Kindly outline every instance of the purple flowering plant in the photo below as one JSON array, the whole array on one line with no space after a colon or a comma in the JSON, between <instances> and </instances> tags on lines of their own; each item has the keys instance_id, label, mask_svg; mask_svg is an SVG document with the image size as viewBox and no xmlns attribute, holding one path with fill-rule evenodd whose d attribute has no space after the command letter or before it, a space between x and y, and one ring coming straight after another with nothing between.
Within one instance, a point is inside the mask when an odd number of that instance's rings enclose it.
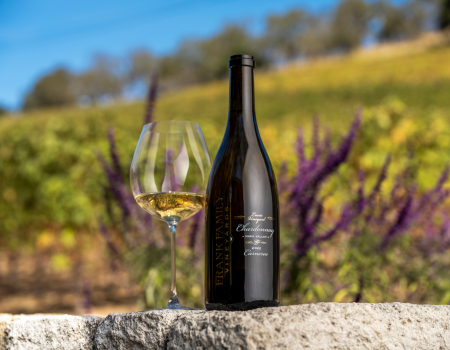
<instances>
[{"instance_id":1,"label":"purple flowering plant","mask_svg":"<svg viewBox=\"0 0 450 350\"><path fill-rule=\"evenodd\" d=\"M116 270L118 264L126 264L143 286L146 307L154 307L165 302L166 291L162 290L163 286L167 286L170 279L170 238L163 223L153 220L150 215L140 208L134 200L127 177L124 176L124 167L118 154L114 129L110 128L108 132L109 154L110 161L106 160L104 155L98 152L97 156L105 174L104 197L106 216L99 220L99 230L109 252L111 269ZM181 223L177 231L178 261L184 263L178 267L178 279L201 280L201 255L202 237L198 234L204 224L204 214L202 210L186 223ZM143 125L150 123L154 120L154 111L158 88L158 78L155 74L151 79L144 116ZM180 293L185 293L187 298L194 299L191 294L201 294L197 285L192 288L192 283L181 283L178 288ZM201 306L199 297L195 306ZM176 182L174 176L171 181ZM171 164L170 159L166 161Z\"/></svg>"},{"instance_id":2,"label":"purple flowering plant","mask_svg":"<svg viewBox=\"0 0 450 350\"><path fill-rule=\"evenodd\" d=\"M318 117L313 120L311 143L305 142L304 130L299 127L295 149L297 161L294 167L286 163L282 164L278 176L282 231L282 282L284 303L323 301L398 301L423 302L431 299L446 303L450 301L450 278L448 274L450 262L445 253L450 247L450 217L445 210L445 202L449 196L449 191L445 186L449 176L449 167L445 167L435 184L428 190L418 189L418 168L412 153L409 164L400 172L392 172L395 156L386 154L384 164L376 173L363 172L357 158L367 150L367 146L358 142L358 138L370 139L375 136L365 135L363 113L360 109L343 137L336 143L328 129L321 129ZM118 155L114 129L108 131L109 161L100 152L97 156L105 174L104 197L106 215L99 219L99 228L111 257L111 268L115 269L119 263L128 265L142 283L147 307L161 305L166 294L163 289L169 279L169 237L160 223L138 207L131 193L123 163ZM179 292L184 294L183 300L191 300L196 307L202 306L201 294L204 211L182 224L177 235ZM153 76L149 90L143 124L153 121L157 90L157 77ZM402 118L397 109L391 118L396 122ZM341 172L346 169L344 185ZM331 208L327 201L333 199ZM336 178L342 181L336 186Z\"/></svg>"},{"instance_id":3,"label":"purple flowering plant","mask_svg":"<svg viewBox=\"0 0 450 350\"><path fill-rule=\"evenodd\" d=\"M338 300L365 301L365 289L373 290L383 286L386 292L392 285L393 271L407 273L407 285L417 285L427 274L425 267L432 268L428 258L450 246L448 216L440 215L446 208L442 206L450 193L444 186L449 177L449 166L445 167L435 185L430 189L421 193L417 189L417 170L413 166L413 157L407 167L397 176L390 178L388 172L393 159L389 154L371 187L363 170L355 169L356 176L353 192L348 201L342 201L339 210L334 212L331 219L325 212L325 201L330 194L324 194L323 189L333 176L337 176L341 166L348 165L351 152L357 153L360 149L355 149L355 142L361 127L361 110L356 116L347 133L341 140L337 147L333 148L329 131L325 130L324 136L320 138L318 118L314 119L311 146L311 157L306 157L304 134L301 127L298 132L296 151L297 165L293 176L287 177L288 169L286 163L282 166L279 177L283 223L288 225L288 232L293 232L293 244L286 248L288 258L284 260L285 272L283 281L285 295L289 301L305 301L304 296L314 294L313 300L328 300L338 295ZM333 250L334 244L338 257L331 267L317 261L317 252ZM406 255L418 253L422 260L419 270L402 260ZM371 300L376 301L386 300L387 294L379 290L379 295ZM400 259L392 254L402 243L404 251L399 253ZM385 272L391 275L384 284L379 279ZM391 191L383 191L388 181L393 183ZM426 227L426 234L419 232Z\"/></svg>"}]
</instances>

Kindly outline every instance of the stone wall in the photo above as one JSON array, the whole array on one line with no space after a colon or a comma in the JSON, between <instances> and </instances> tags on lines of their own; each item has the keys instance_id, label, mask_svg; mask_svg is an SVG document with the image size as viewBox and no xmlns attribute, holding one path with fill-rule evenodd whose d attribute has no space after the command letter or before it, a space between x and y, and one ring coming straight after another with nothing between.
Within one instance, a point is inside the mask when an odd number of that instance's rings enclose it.
<instances>
[{"instance_id":1,"label":"stone wall","mask_svg":"<svg viewBox=\"0 0 450 350\"><path fill-rule=\"evenodd\" d=\"M27 316L0 315L0 349L16 350L41 349L98 349L307 349L450 349L450 307L395 303L391 304L351 304L322 303L314 304L266 308L245 312L203 311L179 311L159 310L122 314L111 314L104 318L89 316L61 316L39 315Z\"/></svg>"}]
</instances>

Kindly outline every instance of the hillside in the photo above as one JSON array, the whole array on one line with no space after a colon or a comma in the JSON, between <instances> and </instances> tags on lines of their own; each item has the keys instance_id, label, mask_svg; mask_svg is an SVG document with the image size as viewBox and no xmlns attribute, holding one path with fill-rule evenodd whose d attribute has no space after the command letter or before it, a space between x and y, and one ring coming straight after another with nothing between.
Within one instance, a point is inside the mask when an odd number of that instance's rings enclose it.
<instances>
[{"instance_id":1,"label":"hillside","mask_svg":"<svg viewBox=\"0 0 450 350\"><path fill-rule=\"evenodd\" d=\"M431 115L440 120L448 116L450 109L450 46L444 44L434 36L432 40L426 38L412 43L386 46L358 52L352 55L290 66L276 71L265 72L256 70L256 89L257 117L262 137L276 170L283 160L294 160L293 150L297 126L308 126L316 113L337 136L347 127L358 107L363 106L370 111L386 104L407 114L407 121L415 120L418 124L409 129L402 127L396 133L417 133L420 128L431 125ZM129 165L142 127L143 102L136 102L100 108L45 110L0 120L0 191L2 195L0 205L0 234L12 242L10 234L14 232L14 237L36 233L49 226L64 227L68 225L77 229L90 229L96 225L92 213L101 201L103 177L95 155L96 150L107 152L107 128L114 126L125 173ZM200 124L213 158L220 143L227 117L228 81L221 81L165 94L157 103L156 118L190 120ZM392 134L388 130L371 138L385 140L382 147L372 144L373 152L363 157L358 163L367 169L379 167L390 148L396 148L399 144L392 144ZM434 146L433 156L424 155L425 163L433 161L437 168L442 164L440 160L448 147ZM447 130L437 122L438 132Z\"/></svg>"},{"instance_id":2,"label":"hillside","mask_svg":"<svg viewBox=\"0 0 450 350\"><path fill-rule=\"evenodd\" d=\"M358 106L372 106L382 103L385 98L392 96L397 97L413 110L422 111L432 107L449 107L450 101L446 93L450 79L450 47L443 44L443 37L437 34L429 34L418 40L404 43L380 45L374 48L361 50L349 56L322 59L304 64L291 65L282 69L270 72L256 71L255 83L256 87L257 115L263 134L265 129L274 127L281 133L289 125L308 122L312 115L318 114L329 123L340 125L343 120L349 120ZM198 122L205 128L205 136L211 144L213 153L219 137L226 122L228 91L227 80L188 88L167 94L159 100L156 113L157 119L183 119ZM133 125L139 129L143 105L138 102L113 107L34 112L23 116L19 121L0 121L0 128L5 129L9 125L18 125L32 118L42 120L63 117L76 121L79 117L106 113L111 118L109 124L119 127L133 130ZM124 125L119 119L125 115L128 125ZM273 118L277 119L277 126L270 122ZM288 139L292 141L292 133L287 132ZM269 132L268 137L274 136Z\"/></svg>"},{"instance_id":3,"label":"hillside","mask_svg":"<svg viewBox=\"0 0 450 350\"><path fill-rule=\"evenodd\" d=\"M98 108L43 110L0 120L0 295L0 309L7 312L77 312L91 289L93 305L109 312L114 310L129 311L138 307L132 304L141 297L144 289L148 308L164 305L170 278L168 242L155 224L148 234L160 238L154 248L143 247L142 255L119 257L112 255L99 232L99 222L105 223L120 251L125 255L124 244L120 245L119 232L126 230L119 207L113 207L111 216L105 215L105 176L100 168L96 153L101 152L109 159L108 128L114 127L123 173L125 179L142 127L144 102L133 102ZM388 178L382 190L389 192L396 174L403 170L413 153L413 171L417 170L418 193L433 187L450 155L450 47L439 35L431 34L416 41L380 46L356 52L351 55L295 64L273 71L256 70L256 112L262 137L277 174L282 163L288 161L291 173L296 162L295 143L298 126L305 127L307 153L310 149L311 124L314 115L320 115L321 127L330 129L335 142L347 129L357 109L364 106L362 126L349 161L339 169L339 174L329 179L324 189L324 225L329 224L354 193L361 169L365 172L368 187L372 185L389 153L393 159ZM406 235L384 261L378 251L351 248L378 241L380 233L376 230L369 238L346 246L349 235L341 235L317 252L305 283L304 295L300 299L290 296L287 302L352 301L360 283L359 274L364 271L373 278L373 285L367 285L364 301L375 302L396 300L417 303L447 303L450 299L447 254L438 257L428 254L431 268L411 243L414 235ZM163 94L156 104L156 119L183 119L199 122L213 158L221 141L227 119L228 81L221 81ZM201 288L203 237L197 236L194 249L188 246L186 236L190 222L180 224L177 270L179 293L189 306L202 307ZM282 225L282 269L289 265L291 249L297 234L285 221ZM418 227L419 235L426 228Z\"/></svg>"}]
</instances>

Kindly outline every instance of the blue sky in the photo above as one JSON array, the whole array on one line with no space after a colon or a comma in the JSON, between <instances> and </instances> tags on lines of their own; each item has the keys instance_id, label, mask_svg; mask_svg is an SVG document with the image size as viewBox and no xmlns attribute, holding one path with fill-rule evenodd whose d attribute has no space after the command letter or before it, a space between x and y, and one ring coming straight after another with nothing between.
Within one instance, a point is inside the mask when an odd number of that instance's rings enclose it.
<instances>
[{"instance_id":1,"label":"blue sky","mask_svg":"<svg viewBox=\"0 0 450 350\"><path fill-rule=\"evenodd\" d=\"M17 109L25 92L31 87L37 78L58 66L64 66L79 72L88 65L93 54L100 52L115 55L122 55L133 49L146 48L156 54L164 54L172 52L182 40L188 38L203 38L215 35L226 23L247 21L251 29L256 33L263 30L265 16L274 13L282 13L296 7L308 9L315 12L322 11L328 12L336 6L338 0L316 0L312 1L294 0L176 0L153 1L145 0L122 1L116 0L82 0L72 1L50 0L27 1L23 0L0 0L0 104L10 108Z\"/></svg>"}]
</instances>

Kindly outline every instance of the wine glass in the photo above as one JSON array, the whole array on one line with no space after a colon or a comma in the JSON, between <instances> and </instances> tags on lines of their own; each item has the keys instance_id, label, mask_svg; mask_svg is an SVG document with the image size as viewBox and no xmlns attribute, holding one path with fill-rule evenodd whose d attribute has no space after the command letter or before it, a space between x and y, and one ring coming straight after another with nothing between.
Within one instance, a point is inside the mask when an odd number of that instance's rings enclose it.
<instances>
[{"instance_id":1,"label":"wine glass","mask_svg":"<svg viewBox=\"0 0 450 350\"><path fill-rule=\"evenodd\" d=\"M136 201L142 208L153 216L167 223L171 234L171 296L166 308L171 309L182 309L177 296L176 285L175 244L176 228L180 221L190 218L204 207L206 203L206 189L211 165L209 152L199 125L193 122L172 120L150 123L145 125L136 148L130 171L131 187Z\"/></svg>"}]
</instances>

